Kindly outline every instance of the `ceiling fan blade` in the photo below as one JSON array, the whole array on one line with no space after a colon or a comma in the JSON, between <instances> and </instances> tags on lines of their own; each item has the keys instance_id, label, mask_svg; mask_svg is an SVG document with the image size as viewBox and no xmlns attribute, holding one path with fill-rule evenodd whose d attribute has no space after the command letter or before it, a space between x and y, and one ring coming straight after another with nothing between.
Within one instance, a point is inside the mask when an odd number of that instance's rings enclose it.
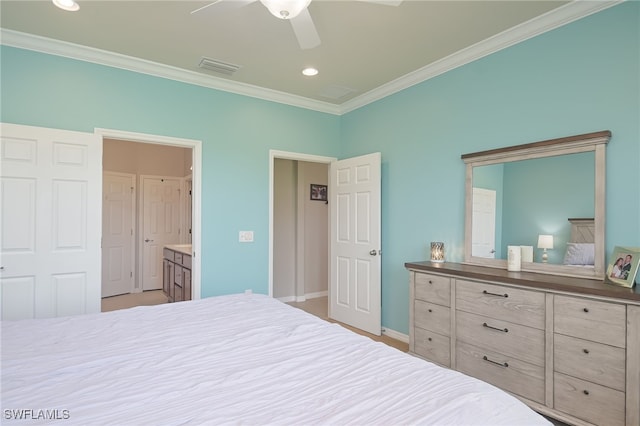
<instances>
[{"instance_id":1,"label":"ceiling fan blade","mask_svg":"<svg viewBox=\"0 0 640 426\"><path fill-rule=\"evenodd\" d=\"M308 9L304 9L295 17L289 20L296 36L301 49L310 49L320 45L320 39Z\"/></svg>"},{"instance_id":2,"label":"ceiling fan blade","mask_svg":"<svg viewBox=\"0 0 640 426\"><path fill-rule=\"evenodd\" d=\"M192 11L189 13L194 14L210 7L210 6L217 5L216 9L221 10L223 9L226 10L238 8L254 2L255 0L216 0Z\"/></svg>"}]
</instances>

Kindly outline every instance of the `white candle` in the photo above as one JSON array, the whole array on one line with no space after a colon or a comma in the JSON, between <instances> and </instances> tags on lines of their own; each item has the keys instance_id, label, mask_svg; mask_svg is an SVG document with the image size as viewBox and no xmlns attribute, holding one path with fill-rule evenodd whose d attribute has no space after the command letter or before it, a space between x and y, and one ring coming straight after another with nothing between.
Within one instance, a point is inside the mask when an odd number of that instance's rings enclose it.
<instances>
[{"instance_id":1,"label":"white candle","mask_svg":"<svg viewBox=\"0 0 640 426\"><path fill-rule=\"evenodd\" d=\"M521 246L508 246L507 269L509 271L521 271Z\"/></svg>"},{"instance_id":2,"label":"white candle","mask_svg":"<svg viewBox=\"0 0 640 426\"><path fill-rule=\"evenodd\" d=\"M520 246L521 248L521 261L524 262L533 262L533 246Z\"/></svg>"}]
</instances>

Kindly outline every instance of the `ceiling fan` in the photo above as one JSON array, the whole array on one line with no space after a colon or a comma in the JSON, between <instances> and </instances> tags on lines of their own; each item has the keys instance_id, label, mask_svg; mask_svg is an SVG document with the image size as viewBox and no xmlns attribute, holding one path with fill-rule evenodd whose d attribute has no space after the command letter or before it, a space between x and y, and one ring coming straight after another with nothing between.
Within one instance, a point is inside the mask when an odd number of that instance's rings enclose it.
<instances>
[{"instance_id":1,"label":"ceiling fan","mask_svg":"<svg viewBox=\"0 0 640 426\"><path fill-rule=\"evenodd\" d=\"M295 34L301 49L310 49L320 45L320 39L310 14L307 8L312 0L259 0L269 11L272 15L280 19L286 20L290 21ZM258 0L217 0L213 2L192 11L191 15L214 5L219 4L224 2L227 7L240 7L254 2ZM394 6L398 6L403 0L357 0L378 4Z\"/></svg>"}]
</instances>

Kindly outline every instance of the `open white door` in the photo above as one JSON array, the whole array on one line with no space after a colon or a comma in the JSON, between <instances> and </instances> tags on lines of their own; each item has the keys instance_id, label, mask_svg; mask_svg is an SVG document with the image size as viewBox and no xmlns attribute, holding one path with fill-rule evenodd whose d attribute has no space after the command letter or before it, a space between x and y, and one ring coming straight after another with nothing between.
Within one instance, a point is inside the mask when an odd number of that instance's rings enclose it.
<instances>
[{"instance_id":1,"label":"open white door","mask_svg":"<svg viewBox=\"0 0 640 426\"><path fill-rule=\"evenodd\" d=\"M132 292L134 285L133 271L134 267L134 259L135 187L135 175L122 173L106 172L103 175L103 202L102 265L102 297L108 297Z\"/></svg>"},{"instance_id":2,"label":"open white door","mask_svg":"<svg viewBox=\"0 0 640 426\"><path fill-rule=\"evenodd\" d=\"M496 249L495 244L496 203L496 191L492 190L473 187L473 199L472 228L473 232L472 241L472 256L476 257L491 258L495 258Z\"/></svg>"},{"instance_id":3,"label":"open white door","mask_svg":"<svg viewBox=\"0 0 640 426\"><path fill-rule=\"evenodd\" d=\"M1 123L1 159L0 180L1 222L0 316L4 320L51 317L100 312L101 277L101 257L100 244L101 222L102 140L93 134Z\"/></svg>"},{"instance_id":4,"label":"open white door","mask_svg":"<svg viewBox=\"0 0 640 426\"><path fill-rule=\"evenodd\" d=\"M142 291L161 289L163 284L163 249L165 245L180 243L180 216L181 184L179 178L168 177L141 176L142 197L141 236L142 257L141 261L142 285Z\"/></svg>"},{"instance_id":5,"label":"open white door","mask_svg":"<svg viewBox=\"0 0 640 426\"><path fill-rule=\"evenodd\" d=\"M358 157L332 162L330 166L329 188L330 220L330 262L329 317L333 319L376 335L381 335L381 244L380 231L381 153L374 153Z\"/></svg>"}]
</instances>

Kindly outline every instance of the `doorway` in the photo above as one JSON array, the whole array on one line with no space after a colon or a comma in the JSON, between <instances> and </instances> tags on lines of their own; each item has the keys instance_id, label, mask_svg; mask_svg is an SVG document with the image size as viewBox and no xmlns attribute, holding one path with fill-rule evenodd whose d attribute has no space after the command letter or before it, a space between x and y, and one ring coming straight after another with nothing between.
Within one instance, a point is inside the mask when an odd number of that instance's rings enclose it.
<instances>
[{"instance_id":1,"label":"doorway","mask_svg":"<svg viewBox=\"0 0 640 426\"><path fill-rule=\"evenodd\" d=\"M335 158L277 151L270 151L270 208L269 295L285 302L301 302L309 298L323 297L327 295L328 279L328 225L329 209L326 201L312 199L310 192L311 184L320 185L328 185L328 173L329 165Z\"/></svg>"},{"instance_id":2,"label":"doorway","mask_svg":"<svg viewBox=\"0 0 640 426\"><path fill-rule=\"evenodd\" d=\"M126 259L132 259L130 270L119 274L129 278L128 293L134 295L145 290L161 291L162 284L154 287L153 284L162 273L162 247L166 244L192 244L192 258L193 299L200 299L200 239L198 232L201 219L200 205L201 141L181 139L111 130L96 129L103 139L103 170L105 174L117 174L133 176L134 185L130 187L133 197L133 211L123 214L127 217L133 216L132 225L128 232L132 241L132 254ZM170 231L171 241L165 241L160 237L157 245L155 235L151 237L142 231L157 229L152 223L154 218L163 222L162 228ZM145 281L145 270L151 279ZM111 268L117 270L112 263ZM168 191L170 195L163 196Z\"/></svg>"}]
</instances>

